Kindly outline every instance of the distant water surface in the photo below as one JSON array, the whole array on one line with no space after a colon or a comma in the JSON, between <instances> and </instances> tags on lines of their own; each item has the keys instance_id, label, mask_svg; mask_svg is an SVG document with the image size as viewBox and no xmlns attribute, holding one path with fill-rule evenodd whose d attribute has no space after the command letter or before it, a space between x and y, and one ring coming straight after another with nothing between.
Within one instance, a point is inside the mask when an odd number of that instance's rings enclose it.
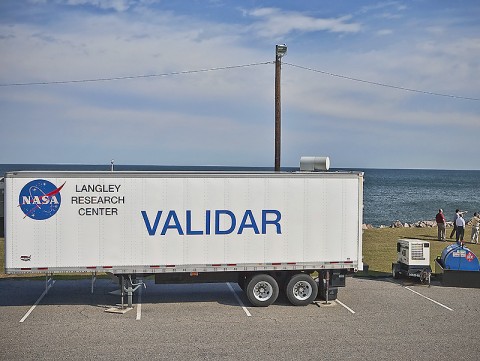
<instances>
[{"instance_id":1,"label":"distant water surface","mask_svg":"<svg viewBox=\"0 0 480 361\"><path fill-rule=\"evenodd\" d=\"M421 220L432 220L440 207L444 210L447 220L452 220L456 208L468 211L465 218L469 220L475 211L480 212L480 171L426 170L403 170L381 169L365 169L364 196L364 223L370 223L376 226L382 225L389 225L396 220L411 223Z\"/></svg>"}]
</instances>

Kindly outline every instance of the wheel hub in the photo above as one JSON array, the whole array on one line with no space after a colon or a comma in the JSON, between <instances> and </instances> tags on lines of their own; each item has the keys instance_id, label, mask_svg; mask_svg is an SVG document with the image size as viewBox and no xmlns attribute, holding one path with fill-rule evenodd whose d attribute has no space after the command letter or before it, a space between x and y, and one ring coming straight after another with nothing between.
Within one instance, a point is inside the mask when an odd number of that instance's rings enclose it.
<instances>
[{"instance_id":1,"label":"wheel hub","mask_svg":"<svg viewBox=\"0 0 480 361\"><path fill-rule=\"evenodd\" d=\"M273 290L271 285L265 282L259 282L254 288L254 295L256 299L264 301L264 300L268 300L272 295L273 294Z\"/></svg>"},{"instance_id":2,"label":"wheel hub","mask_svg":"<svg viewBox=\"0 0 480 361\"><path fill-rule=\"evenodd\" d=\"M300 300L304 300L309 298L312 294L312 290L309 284L305 282L301 281L296 283L293 289L293 293L296 298Z\"/></svg>"}]
</instances>

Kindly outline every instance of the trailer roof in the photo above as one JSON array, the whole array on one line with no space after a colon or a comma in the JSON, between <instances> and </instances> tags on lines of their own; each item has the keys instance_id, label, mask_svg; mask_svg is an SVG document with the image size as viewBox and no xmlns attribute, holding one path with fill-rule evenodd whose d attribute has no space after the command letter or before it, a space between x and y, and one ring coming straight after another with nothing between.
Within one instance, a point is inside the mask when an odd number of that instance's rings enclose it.
<instances>
[{"instance_id":1,"label":"trailer roof","mask_svg":"<svg viewBox=\"0 0 480 361\"><path fill-rule=\"evenodd\" d=\"M127 178L145 177L149 178L164 177L170 178L175 177L183 178L184 177L222 177L229 176L241 178L248 177L290 177L293 175L297 177L343 177L347 176L356 177L363 177L364 172L358 171L338 171L316 172L303 172L299 171L289 172L259 171L113 171L42 171L31 171L25 170L21 171L6 172L5 178L14 178L49 177L64 177L73 178L77 177L86 178L116 178L120 177Z\"/></svg>"}]
</instances>

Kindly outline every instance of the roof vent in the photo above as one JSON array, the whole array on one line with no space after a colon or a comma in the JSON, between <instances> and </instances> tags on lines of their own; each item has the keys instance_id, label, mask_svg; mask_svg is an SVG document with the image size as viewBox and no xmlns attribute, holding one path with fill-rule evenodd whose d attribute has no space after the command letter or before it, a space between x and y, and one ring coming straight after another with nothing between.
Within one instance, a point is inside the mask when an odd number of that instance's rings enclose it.
<instances>
[{"instance_id":1,"label":"roof vent","mask_svg":"<svg viewBox=\"0 0 480 361\"><path fill-rule=\"evenodd\" d=\"M309 171L311 172L316 171L325 171L329 170L330 166L330 162L329 157L321 157L305 156L300 158L300 171Z\"/></svg>"}]
</instances>

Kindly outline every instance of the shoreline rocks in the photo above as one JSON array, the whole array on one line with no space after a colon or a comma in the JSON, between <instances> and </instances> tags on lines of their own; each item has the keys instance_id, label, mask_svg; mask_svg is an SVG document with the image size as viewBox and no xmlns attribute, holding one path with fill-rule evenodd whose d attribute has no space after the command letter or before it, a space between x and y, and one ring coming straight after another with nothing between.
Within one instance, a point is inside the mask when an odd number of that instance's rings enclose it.
<instances>
[{"instance_id":1,"label":"shoreline rocks","mask_svg":"<svg viewBox=\"0 0 480 361\"><path fill-rule=\"evenodd\" d=\"M377 227L372 225L373 224L363 224L362 227L363 230L369 229L382 228L430 228L437 227L437 223L433 220L424 220L411 223L402 222L398 220L397 220L388 226L384 225L381 225ZM446 227L453 227L453 222L451 221L447 221L446 223ZM470 221L466 224L469 225Z\"/></svg>"}]
</instances>

